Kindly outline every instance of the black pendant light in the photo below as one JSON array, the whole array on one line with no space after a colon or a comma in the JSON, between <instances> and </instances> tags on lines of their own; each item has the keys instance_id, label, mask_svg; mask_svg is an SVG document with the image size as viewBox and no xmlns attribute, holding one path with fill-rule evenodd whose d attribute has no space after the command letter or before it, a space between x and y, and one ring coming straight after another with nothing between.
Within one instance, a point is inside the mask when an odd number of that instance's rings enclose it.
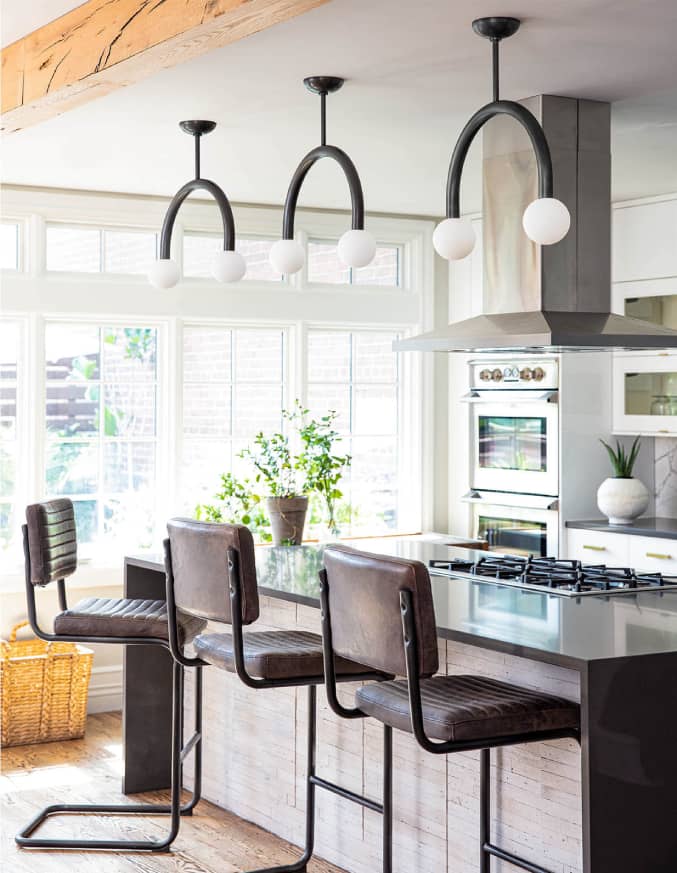
<instances>
[{"instance_id":1,"label":"black pendant light","mask_svg":"<svg viewBox=\"0 0 677 873\"><path fill-rule=\"evenodd\" d=\"M180 122L181 129L194 137L195 163L195 177L180 188L174 196L168 207L162 226L160 241L160 258L153 263L148 276L149 280L155 287L165 289L173 287L178 283L180 276L179 266L171 257L171 239L176 217L183 202L193 191L204 190L210 193L219 207L223 226L223 250L217 253L213 267L213 275L219 282L235 282L243 278L246 271L246 263L241 254L235 251L235 228L233 214L228 198L222 189L214 182L201 177L200 156L200 137L214 131L217 122L205 120L190 120Z\"/></svg>"},{"instance_id":2,"label":"black pendant light","mask_svg":"<svg viewBox=\"0 0 677 873\"><path fill-rule=\"evenodd\" d=\"M570 224L570 214L565 204L553 197L553 174L550 150L543 130L535 116L520 103L499 99L499 45L502 40L515 34L520 26L520 19L508 17L488 17L475 20L472 25L474 32L492 42L493 100L478 110L466 124L459 137L453 152L448 173L446 197L446 218L434 229L433 244L440 255L449 260L464 259L472 250L475 243L475 234L470 222L460 217L460 197L461 175L468 150L476 135L487 121L499 114L508 115L520 123L528 134L536 156L539 188L538 197L524 211L522 223L527 236L539 245L550 245L558 242L567 234Z\"/></svg>"},{"instance_id":3,"label":"black pendant light","mask_svg":"<svg viewBox=\"0 0 677 873\"><path fill-rule=\"evenodd\" d=\"M285 201L283 217L283 237L273 245L270 254L270 261L276 271L282 274L290 274L298 272L304 264L305 254L303 247L294 240L294 223L300 189L310 169L318 160L327 157L336 161L344 172L350 191L352 210L351 230L343 234L338 244L338 256L347 266L355 268L365 266L372 261L376 250L376 244L372 235L364 229L364 203L361 183L356 168L349 156L339 148L326 143L326 96L337 91L344 85L344 78L330 76L314 76L303 79L307 89L321 97L321 144L308 152L299 164L292 178Z\"/></svg>"}]
</instances>

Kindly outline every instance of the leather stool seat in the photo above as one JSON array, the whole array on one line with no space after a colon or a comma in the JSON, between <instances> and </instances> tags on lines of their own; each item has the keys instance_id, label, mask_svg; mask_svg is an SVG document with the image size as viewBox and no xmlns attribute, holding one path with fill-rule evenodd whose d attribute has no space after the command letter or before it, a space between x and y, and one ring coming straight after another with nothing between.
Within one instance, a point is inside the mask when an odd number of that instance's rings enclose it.
<instances>
[{"instance_id":1,"label":"leather stool seat","mask_svg":"<svg viewBox=\"0 0 677 873\"><path fill-rule=\"evenodd\" d=\"M429 678L420 681L424 730L429 737L444 741L479 741L492 738L579 727L579 706L575 703L558 697L480 676L454 675ZM407 680L394 680L365 685L356 691L356 703L363 712L396 729L412 732Z\"/></svg>"},{"instance_id":2,"label":"leather stool seat","mask_svg":"<svg viewBox=\"0 0 677 873\"><path fill-rule=\"evenodd\" d=\"M268 631L243 634L245 666L249 674L260 679L287 679L316 676L323 681L323 653L321 636L310 632L289 630L285 631ZM202 634L194 640L195 653L206 662L235 673L235 664L232 635L225 633ZM336 672L341 675L375 672L361 665L342 658L336 658Z\"/></svg>"},{"instance_id":3,"label":"leather stool seat","mask_svg":"<svg viewBox=\"0 0 677 873\"><path fill-rule=\"evenodd\" d=\"M168 639L168 619L166 602L162 600L132 599L114 599L90 597L81 600L74 606L58 614L54 620L54 632L59 635L116 637L136 637ZM207 622L201 619L179 613L179 633L183 643L189 642L206 627Z\"/></svg>"}]
</instances>

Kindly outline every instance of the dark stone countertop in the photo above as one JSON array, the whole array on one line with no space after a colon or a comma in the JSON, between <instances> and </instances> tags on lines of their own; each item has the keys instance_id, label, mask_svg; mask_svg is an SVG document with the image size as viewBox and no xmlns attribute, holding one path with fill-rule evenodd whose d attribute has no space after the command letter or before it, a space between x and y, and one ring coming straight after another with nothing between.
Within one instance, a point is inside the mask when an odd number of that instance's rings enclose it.
<instances>
[{"instance_id":1,"label":"dark stone countertop","mask_svg":"<svg viewBox=\"0 0 677 873\"><path fill-rule=\"evenodd\" d=\"M583 670L589 661L641 655L677 652L677 591L603 596L571 597L514 588L490 582L432 575L432 584L439 637ZM297 547L256 547L256 558L260 592L264 595L319 608L319 589L318 572L322 565L323 546L310 544ZM366 551L418 559L426 563L433 558L459 557L475 559L487 553L449 547L441 542L412 537L360 540L349 544ZM128 563L164 572L163 560L157 555L137 555L125 558Z\"/></svg>"},{"instance_id":2,"label":"dark stone countertop","mask_svg":"<svg viewBox=\"0 0 677 873\"><path fill-rule=\"evenodd\" d=\"M609 524L606 518L587 520L575 520L565 522L568 528L593 530L603 532L615 533L671 539L677 539L677 518L661 517L639 517L632 524L626 525Z\"/></svg>"}]
</instances>

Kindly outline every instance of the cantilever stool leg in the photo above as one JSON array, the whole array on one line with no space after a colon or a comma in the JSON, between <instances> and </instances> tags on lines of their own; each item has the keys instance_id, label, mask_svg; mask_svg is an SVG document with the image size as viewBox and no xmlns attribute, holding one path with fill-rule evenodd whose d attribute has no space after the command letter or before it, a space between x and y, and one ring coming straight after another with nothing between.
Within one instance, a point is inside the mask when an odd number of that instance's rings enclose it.
<instances>
[{"instance_id":1,"label":"cantilever stool leg","mask_svg":"<svg viewBox=\"0 0 677 873\"><path fill-rule=\"evenodd\" d=\"M28 506L27 523L23 528L28 616L31 627L40 639L56 641L126 645L153 645L169 648L167 613L164 601L86 599L68 609L64 579L73 573L77 565L74 509L70 500L61 499ZM196 680L195 727L187 743L183 745L183 703L184 669L181 664L173 663L170 802L162 804L144 803L118 804L52 804L37 814L15 837L16 843L24 849L77 849L127 851L167 851L178 833L181 815L190 815L200 798L201 772L202 672L198 669ZM47 819L61 814L128 815L170 815L170 828L166 835L156 840L141 840L54 838L35 833ZM35 588L56 581L61 611L55 618L55 633L44 632L38 623ZM194 749L195 782L193 794L185 805L181 806L181 775L184 759ZM147 637L134 633L139 626L147 629Z\"/></svg>"},{"instance_id":2,"label":"cantilever stool leg","mask_svg":"<svg viewBox=\"0 0 677 873\"><path fill-rule=\"evenodd\" d=\"M372 799L344 788L317 775L316 768L316 758L317 738L316 734L317 716L316 686L311 684L308 688L308 706L309 710L307 752L305 842L303 854L295 861L290 864L248 871L248 873L304 873L313 856L315 833L316 797L316 788L321 788L383 816L383 873L392 873L392 729L384 725L384 761L383 794L381 803Z\"/></svg>"}]
</instances>

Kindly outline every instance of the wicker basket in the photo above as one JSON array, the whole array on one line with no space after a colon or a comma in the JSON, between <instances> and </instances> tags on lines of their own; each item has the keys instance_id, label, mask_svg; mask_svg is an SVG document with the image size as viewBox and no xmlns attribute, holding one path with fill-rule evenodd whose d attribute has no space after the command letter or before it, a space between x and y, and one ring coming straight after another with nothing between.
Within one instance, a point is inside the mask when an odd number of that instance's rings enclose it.
<instances>
[{"instance_id":1,"label":"wicker basket","mask_svg":"<svg viewBox=\"0 0 677 873\"><path fill-rule=\"evenodd\" d=\"M85 729L87 696L94 652L78 644L66 642L46 642L36 638L16 641L17 631L28 624L25 620L13 628L8 641L0 641L0 668L1 746L11 746L83 737Z\"/></svg>"}]
</instances>

